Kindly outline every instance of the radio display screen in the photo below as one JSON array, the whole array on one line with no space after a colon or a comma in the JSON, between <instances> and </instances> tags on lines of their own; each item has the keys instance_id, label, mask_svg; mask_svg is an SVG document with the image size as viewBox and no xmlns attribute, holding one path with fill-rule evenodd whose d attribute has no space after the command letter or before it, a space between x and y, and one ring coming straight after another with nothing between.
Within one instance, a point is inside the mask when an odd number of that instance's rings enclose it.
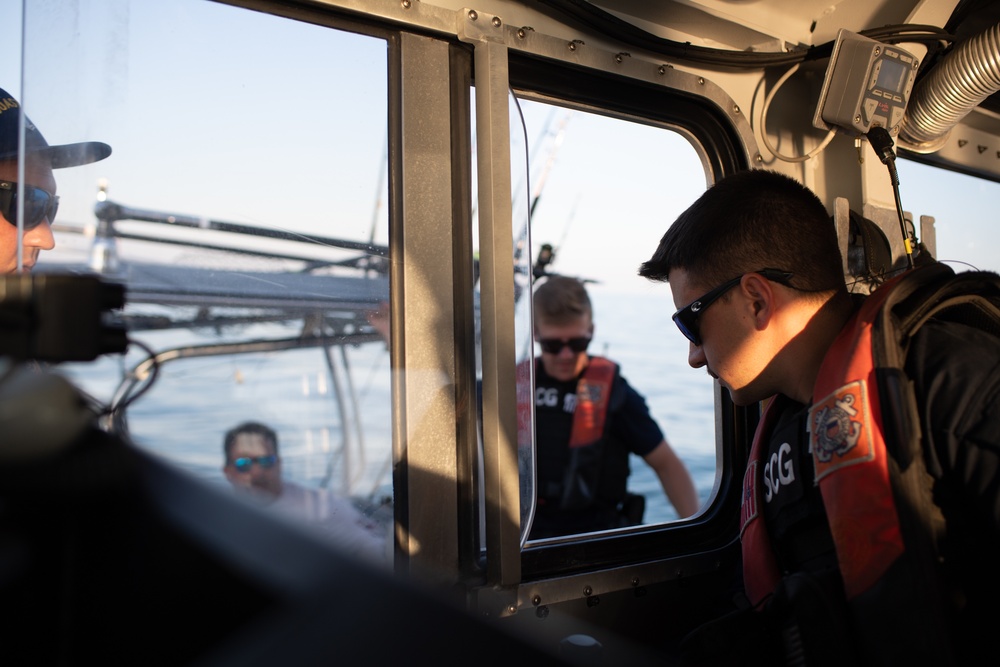
<instances>
[{"instance_id":1,"label":"radio display screen","mask_svg":"<svg viewBox=\"0 0 1000 667\"><path fill-rule=\"evenodd\" d=\"M905 65L897 60L888 58L883 58L876 82L876 87L895 94L901 95L909 73L909 68Z\"/></svg>"}]
</instances>

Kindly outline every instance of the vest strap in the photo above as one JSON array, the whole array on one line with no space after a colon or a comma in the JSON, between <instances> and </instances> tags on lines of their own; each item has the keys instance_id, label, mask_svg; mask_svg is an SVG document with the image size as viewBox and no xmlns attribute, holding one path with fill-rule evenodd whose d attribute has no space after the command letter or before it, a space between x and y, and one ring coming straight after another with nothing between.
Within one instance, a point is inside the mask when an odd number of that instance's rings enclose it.
<instances>
[{"instance_id":1,"label":"vest strap","mask_svg":"<svg viewBox=\"0 0 1000 667\"><path fill-rule=\"evenodd\" d=\"M570 449L592 445L603 438L613 383L617 370L617 365L608 359L596 356L590 358L588 365L578 382L576 392L577 401L569 445Z\"/></svg>"},{"instance_id":2,"label":"vest strap","mask_svg":"<svg viewBox=\"0 0 1000 667\"><path fill-rule=\"evenodd\" d=\"M776 401L772 397L768 403L756 430L743 481L743 490L741 500L741 544L743 555L743 571L745 592L752 605L756 607L772 593L780 580L780 574L765 523L761 514L761 493L758 482L759 476L758 471L763 443L770 434L777 419L778 412L775 406Z\"/></svg>"}]
</instances>

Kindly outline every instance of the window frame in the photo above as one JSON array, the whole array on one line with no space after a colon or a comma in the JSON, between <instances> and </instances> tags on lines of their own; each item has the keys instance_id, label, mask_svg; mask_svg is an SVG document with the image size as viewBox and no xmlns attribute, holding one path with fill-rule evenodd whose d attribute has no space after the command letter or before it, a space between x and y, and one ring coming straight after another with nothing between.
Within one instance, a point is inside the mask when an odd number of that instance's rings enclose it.
<instances>
[{"instance_id":1,"label":"window frame","mask_svg":"<svg viewBox=\"0 0 1000 667\"><path fill-rule=\"evenodd\" d=\"M694 520L569 539L564 541L528 544L521 554L522 582L540 582L550 578L650 562L723 548L737 540L741 476L737 475L735 461L745 461L760 409L735 407L727 393L715 384L717 465L715 493L709 506ZM654 84L512 51L510 57L510 84L518 96L666 128L686 136L701 156L708 180L712 183L731 173L748 168L750 159L739 129L713 99L693 94L691 90Z\"/></svg>"}]
</instances>

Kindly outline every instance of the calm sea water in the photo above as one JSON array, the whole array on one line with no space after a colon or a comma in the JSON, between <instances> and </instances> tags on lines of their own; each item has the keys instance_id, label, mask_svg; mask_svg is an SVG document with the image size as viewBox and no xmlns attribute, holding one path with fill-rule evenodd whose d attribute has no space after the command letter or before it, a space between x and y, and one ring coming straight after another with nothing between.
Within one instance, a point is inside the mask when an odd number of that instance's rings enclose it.
<instances>
[{"instance_id":1,"label":"calm sea water","mask_svg":"<svg viewBox=\"0 0 1000 667\"><path fill-rule=\"evenodd\" d=\"M244 420L263 421L278 431L285 475L308 486L323 486L358 497L376 498L391 494L390 465L390 368L388 352L380 342L332 350L333 377L321 348L179 360L164 364L154 385L127 410L131 435L136 444L163 456L212 483L226 485L221 469L223 463L222 442L225 431ZM703 501L708 499L716 476L712 382L705 372L692 370L686 363L687 344L670 321L669 287L657 286L646 293L612 294L591 287L596 326L592 352L609 356L621 365L623 375L646 399L651 412L691 472ZM241 330L138 333L134 336L156 350L179 346L219 342L237 334L253 338L292 337L298 330L282 325L259 325ZM83 388L105 402L109 401L124 373L142 358L136 349L124 358L106 358L90 364L65 365L62 370ZM647 496L647 523L677 518L650 468L634 456L629 488Z\"/></svg>"}]
</instances>

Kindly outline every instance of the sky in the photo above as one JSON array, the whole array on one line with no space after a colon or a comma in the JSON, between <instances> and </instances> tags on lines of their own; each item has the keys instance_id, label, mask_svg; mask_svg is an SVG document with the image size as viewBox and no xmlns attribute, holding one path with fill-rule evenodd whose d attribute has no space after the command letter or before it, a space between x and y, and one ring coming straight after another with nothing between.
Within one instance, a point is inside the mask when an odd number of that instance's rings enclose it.
<instances>
[{"instance_id":1,"label":"sky","mask_svg":"<svg viewBox=\"0 0 1000 667\"><path fill-rule=\"evenodd\" d=\"M99 164L58 172L62 222L94 223L92 208L99 180L107 181L109 198L131 206L340 237L384 241L387 224L382 163L385 147L385 45L379 40L330 31L220 5L184 0L161 2L30 0L26 33L30 47L25 56L28 86L21 92L18 86L19 0L0 0L0 86L18 96L51 144L98 138L114 146L113 156ZM567 113L525 102L531 180L514 175L524 200L530 200L544 180L533 222L533 243L556 245L554 270L594 280L611 290L638 291L650 288L634 271L647 258L670 222L706 188L704 173L693 149L680 136L654 128L577 112ZM963 261L983 269L1000 270L999 184L898 161L904 209L936 218L938 259Z\"/></svg>"}]
</instances>

